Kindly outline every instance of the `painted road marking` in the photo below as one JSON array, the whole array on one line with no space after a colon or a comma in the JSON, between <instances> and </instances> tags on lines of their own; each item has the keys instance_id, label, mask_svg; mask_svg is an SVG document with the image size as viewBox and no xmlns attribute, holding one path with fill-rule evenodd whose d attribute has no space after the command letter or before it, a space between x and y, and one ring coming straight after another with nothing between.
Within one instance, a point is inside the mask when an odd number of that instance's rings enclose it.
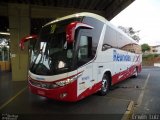
<instances>
[{"instance_id":1,"label":"painted road marking","mask_svg":"<svg viewBox=\"0 0 160 120\"><path fill-rule=\"evenodd\" d=\"M0 106L0 110L4 108L6 106L11 102L18 96L25 90L26 90L27 87L26 87L22 89L15 95L6 102Z\"/></svg>"},{"instance_id":2,"label":"painted road marking","mask_svg":"<svg viewBox=\"0 0 160 120\"><path fill-rule=\"evenodd\" d=\"M106 98L108 98L120 100L124 101L129 102L129 103L126 110L123 115L121 119L122 120L130 120L131 117L133 113L134 109L134 101L126 99L117 98L113 97L107 97L109 96L105 97Z\"/></svg>"},{"instance_id":3,"label":"painted road marking","mask_svg":"<svg viewBox=\"0 0 160 120\"><path fill-rule=\"evenodd\" d=\"M145 90L146 87L149 80L150 74L151 73L149 73L146 79L144 86L143 85L142 90L138 98L137 102L137 106L140 106L142 102Z\"/></svg>"},{"instance_id":4,"label":"painted road marking","mask_svg":"<svg viewBox=\"0 0 160 120\"><path fill-rule=\"evenodd\" d=\"M121 120L130 120L134 110L134 101L130 101L130 102L125 113L124 114Z\"/></svg>"}]
</instances>

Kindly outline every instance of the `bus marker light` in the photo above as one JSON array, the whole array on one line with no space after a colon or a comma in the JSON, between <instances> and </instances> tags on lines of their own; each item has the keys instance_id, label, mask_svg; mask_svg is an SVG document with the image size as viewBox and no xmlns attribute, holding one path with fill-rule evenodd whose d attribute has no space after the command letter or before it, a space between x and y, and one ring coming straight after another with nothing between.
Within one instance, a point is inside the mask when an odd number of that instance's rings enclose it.
<instances>
[{"instance_id":1,"label":"bus marker light","mask_svg":"<svg viewBox=\"0 0 160 120\"><path fill-rule=\"evenodd\" d=\"M61 99L67 96L67 93L63 93L59 95L61 96L60 97Z\"/></svg>"}]
</instances>

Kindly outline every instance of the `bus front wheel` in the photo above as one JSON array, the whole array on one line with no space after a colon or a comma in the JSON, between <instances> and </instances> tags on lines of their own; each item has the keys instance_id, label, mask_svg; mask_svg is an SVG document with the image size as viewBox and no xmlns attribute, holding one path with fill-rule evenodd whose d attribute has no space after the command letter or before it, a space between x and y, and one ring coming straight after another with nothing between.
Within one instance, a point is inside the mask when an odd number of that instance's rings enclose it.
<instances>
[{"instance_id":1,"label":"bus front wheel","mask_svg":"<svg viewBox=\"0 0 160 120\"><path fill-rule=\"evenodd\" d=\"M104 75L102 79L102 84L101 88L99 92L101 96L102 96L106 95L109 91L109 86L110 88L109 82L110 84L109 79L110 81L109 75L105 74Z\"/></svg>"}]
</instances>

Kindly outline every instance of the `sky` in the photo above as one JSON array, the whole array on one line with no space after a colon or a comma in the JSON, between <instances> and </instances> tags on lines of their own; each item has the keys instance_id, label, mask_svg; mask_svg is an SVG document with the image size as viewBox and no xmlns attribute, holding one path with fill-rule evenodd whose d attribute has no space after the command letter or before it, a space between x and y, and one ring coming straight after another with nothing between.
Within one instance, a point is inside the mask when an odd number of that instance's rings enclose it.
<instances>
[{"instance_id":1,"label":"sky","mask_svg":"<svg viewBox=\"0 0 160 120\"><path fill-rule=\"evenodd\" d=\"M140 38L139 44L147 43L148 44L151 46L158 45L160 45L160 0L136 0L131 4L115 17L110 21L110 22L116 26L131 27L133 27L134 30L140 30L140 31L139 35L141 39Z\"/></svg>"}]
</instances>

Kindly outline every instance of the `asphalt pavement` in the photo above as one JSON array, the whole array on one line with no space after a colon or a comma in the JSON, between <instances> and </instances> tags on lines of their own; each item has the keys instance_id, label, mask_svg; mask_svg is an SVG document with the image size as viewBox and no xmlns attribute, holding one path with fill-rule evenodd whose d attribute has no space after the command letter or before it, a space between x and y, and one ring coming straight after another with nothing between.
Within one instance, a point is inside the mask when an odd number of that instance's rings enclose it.
<instances>
[{"instance_id":1,"label":"asphalt pavement","mask_svg":"<svg viewBox=\"0 0 160 120\"><path fill-rule=\"evenodd\" d=\"M152 116L158 119L160 112L160 93L159 95L160 87L160 68L156 67L145 67L142 71L137 78L130 78L112 87L111 91L105 96L99 96L96 94L90 96L78 102L72 103L65 102L61 102L49 99L32 94L28 90L26 82L13 82L9 79L11 78L9 73L1 75L0 80L0 108L1 118L10 117L21 119L27 119L25 120L32 119L45 119L47 118L52 119L67 119L65 118L74 119L85 119L83 118L90 119L113 119L117 120L122 118L126 112L130 103L133 102L134 104L133 109L134 107L133 115L130 117L133 119L138 119L138 117L143 117L148 119L151 115L155 114L158 116Z\"/></svg>"},{"instance_id":2,"label":"asphalt pavement","mask_svg":"<svg viewBox=\"0 0 160 120\"><path fill-rule=\"evenodd\" d=\"M156 67L148 67L144 69L143 68L143 73L147 75L147 74L150 75L148 79L148 81L145 88L143 89L144 91L143 98L141 104L136 106L135 111L135 117L137 113L138 114L142 117L143 116L144 118L156 120L160 120L160 68Z\"/></svg>"}]
</instances>

